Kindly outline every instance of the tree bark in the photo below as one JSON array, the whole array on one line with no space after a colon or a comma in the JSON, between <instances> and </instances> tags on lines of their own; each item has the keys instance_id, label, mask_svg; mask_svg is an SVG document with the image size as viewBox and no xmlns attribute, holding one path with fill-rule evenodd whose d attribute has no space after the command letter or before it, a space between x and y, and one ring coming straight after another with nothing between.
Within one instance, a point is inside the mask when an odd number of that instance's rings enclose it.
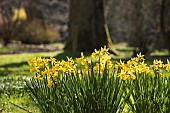
<instances>
[{"instance_id":1,"label":"tree bark","mask_svg":"<svg viewBox=\"0 0 170 113\"><path fill-rule=\"evenodd\" d=\"M165 0L162 0L161 4L160 15L160 24L162 37L164 38L165 33L164 20L164 16L165 4Z\"/></svg>"},{"instance_id":2,"label":"tree bark","mask_svg":"<svg viewBox=\"0 0 170 113\"><path fill-rule=\"evenodd\" d=\"M69 50L75 53L76 52L82 52L80 51L87 52L91 52L95 49L93 48L99 48L102 46L107 45L107 40L105 31L104 26L104 11L103 0L72 0L70 1L70 5L69 30L69 39L68 41L65 49L68 50Z\"/></svg>"}]
</instances>

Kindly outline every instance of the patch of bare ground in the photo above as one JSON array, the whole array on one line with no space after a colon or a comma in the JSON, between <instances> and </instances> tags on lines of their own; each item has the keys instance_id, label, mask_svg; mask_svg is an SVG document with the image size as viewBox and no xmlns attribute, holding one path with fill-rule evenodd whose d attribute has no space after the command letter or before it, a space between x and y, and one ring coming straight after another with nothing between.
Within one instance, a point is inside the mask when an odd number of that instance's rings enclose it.
<instances>
[{"instance_id":1,"label":"patch of bare ground","mask_svg":"<svg viewBox=\"0 0 170 113\"><path fill-rule=\"evenodd\" d=\"M0 55L7 54L15 54L30 53L41 52L56 51L62 50L64 46L61 44L44 44L40 45L30 44L17 44L19 45L15 44L11 44L13 45L10 45L7 47L8 49L4 51L0 51Z\"/></svg>"}]
</instances>

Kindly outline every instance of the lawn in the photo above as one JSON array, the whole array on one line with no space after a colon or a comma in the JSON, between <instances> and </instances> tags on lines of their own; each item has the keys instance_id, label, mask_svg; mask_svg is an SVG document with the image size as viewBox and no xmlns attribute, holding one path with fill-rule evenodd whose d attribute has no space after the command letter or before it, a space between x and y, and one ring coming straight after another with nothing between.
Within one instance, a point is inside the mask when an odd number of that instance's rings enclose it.
<instances>
[{"instance_id":1,"label":"lawn","mask_svg":"<svg viewBox=\"0 0 170 113\"><path fill-rule=\"evenodd\" d=\"M10 113L8 112L17 113L27 113L26 109L27 110L34 113L38 113L38 109L37 108L33 103L29 97L28 93L25 89L24 86L24 82L22 78L24 78L29 77L31 73L29 71L29 67L26 62L35 57L43 56L42 57L56 56L62 54L63 51L55 51L53 52L43 52L35 53L19 54L1 55L0 56L1 61L0 64L0 97L1 95L0 102L0 110L4 112L2 113ZM23 108L26 110L24 110L16 106L17 105ZM12 104L13 102L14 104ZM16 105L14 105L15 103Z\"/></svg>"},{"instance_id":2,"label":"lawn","mask_svg":"<svg viewBox=\"0 0 170 113\"><path fill-rule=\"evenodd\" d=\"M29 78L31 74L29 71L29 67L27 63L27 61L31 60L32 58L41 56L42 57L46 57L55 56L55 58L59 60L64 59L68 56L73 56L71 52L67 52L60 49L61 50L56 51L40 52L31 53L29 52L22 52L19 54L1 54L0 57L0 98L0 113L10 113L8 112L17 113L28 113L26 112L38 113L40 112L36 106L31 100L29 96L29 92L25 89L24 84L23 78ZM120 52L120 56L116 57L113 57L113 61L118 60L121 58L129 59L132 55L133 48L129 48L128 49L126 45L119 46L121 45L116 45L115 48ZM151 54L153 56L157 56L156 58L160 58L166 59L170 57L167 57L164 58L159 56L164 55L169 55L169 53L165 50L161 51L156 51ZM20 50L17 46L16 48L7 47L0 50L0 53L10 53L9 50L14 49L18 51L22 51L24 47L23 46ZM156 57L150 57L149 55L147 63L148 62L152 62L152 60ZM59 44L55 44L56 47Z\"/></svg>"},{"instance_id":3,"label":"lawn","mask_svg":"<svg viewBox=\"0 0 170 113\"><path fill-rule=\"evenodd\" d=\"M40 45L36 46L37 47L32 47L32 49L36 48L36 52L35 50L31 50L25 47L25 45L20 46L16 46L0 47L0 95L0 113L10 113L8 112L17 113L26 113L28 112L39 113L38 109L30 99L28 91L24 88L25 82L24 84L23 78L29 78L31 74L29 70L30 68L27 62L35 57L48 57L53 56L57 58L58 60L65 59L66 59L66 56L70 56L69 57L73 56L71 52L67 52L62 50L64 44L60 44L56 43L57 44L52 44L44 46ZM42 50L43 47L49 48L48 47L58 48L55 50L48 50L44 49ZM20 53L18 54L10 54L12 53ZM40 52L38 51L47 51L45 52Z\"/></svg>"}]
</instances>

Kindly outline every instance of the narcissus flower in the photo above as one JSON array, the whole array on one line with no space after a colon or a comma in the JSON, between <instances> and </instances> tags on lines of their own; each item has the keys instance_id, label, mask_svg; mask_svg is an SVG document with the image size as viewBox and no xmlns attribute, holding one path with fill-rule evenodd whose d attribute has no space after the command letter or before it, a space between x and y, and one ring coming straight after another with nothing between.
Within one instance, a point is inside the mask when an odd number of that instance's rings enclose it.
<instances>
[{"instance_id":1,"label":"narcissus flower","mask_svg":"<svg viewBox=\"0 0 170 113\"><path fill-rule=\"evenodd\" d=\"M167 62L164 66L167 71L170 72L170 63L168 59Z\"/></svg>"},{"instance_id":2,"label":"narcissus flower","mask_svg":"<svg viewBox=\"0 0 170 113\"><path fill-rule=\"evenodd\" d=\"M61 78L61 80L67 76L70 76L79 77L79 80L82 80L84 76L91 76L92 74L97 75L105 75L109 74L109 77L114 75L107 73L111 70L117 73L115 74L123 80L125 80L130 79L135 80L137 76L144 75L149 75L153 76L158 75L162 77L163 73L162 69L164 68L170 76L170 63L168 59L166 64L165 64L160 60L154 60L152 65L148 65L143 61L145 61L144 57L141 53L137 54L137 57L132 58L126 62L125 62L121 60L115 64L112 63L111 58L111 57L108 51L109 49L104 46L104 47L98 50L95 49L90 58L85 57L83 53L81 53L81 57L80 58L76 58L76 62L74 61L72 57L67 57L67 60L58 61L58 60L53 57L47 58L40 58L42 57L35 58L31 59L33 60L28 61L28 63L31 67L30 71L36 73L36 76L34 76L34 79L41 80L43 80L43 77L47 77L48 83L47 87L48 86L50 89L57 80L58 77L59 81ZM78 63L82 67L77 67Z\"/></svg>"},{"instance_id":3,"label":"narcissus flower","mask_svg":"<svg viewBox=\"0 0 170 113\"><path fill-rule=\"evenodd\" d=\"M138 55L137 53L136 61L139 62L137 61L141 61L145 60L144 57L144 55L141 55L141 51Z\"/></svg>"},{"instance_id":4,"label":"narcissus flower","mask_svg":"<svg viewBox=\"0 0 170 113\"><path fill-rule=\"evenodd\" d=\"M159 70L158 69L163 67L163 62L160 60L156 60L158 59L154 60L152 65L149 66L155 70Z\"/></svg>"},{"instance_id":5,"label":"narcissus flower","mask_svg":"<svg viewBox=\"0 0 170 113\"><path fill-rule=\"evenodd\" d=\"M50 79L49 78L47 86L50 88L52 87L53 83L54 82Z\"/></svg>"},{"instance_id":6,"label":"narcissus flower","mask_svg":"<svg viewBox=\"0 0 170 113\"><path fill-rule=\"evenodd\" d=\"M98 51L95 49L93 53L91 55L92 58L96 58L100 55L100 51Z\"/></svg>"},{"instance_id":7,"label":"narcissus flower","mask_svg":"<svg viewBox=\"0 0 170 113\"><path fill-rule=\"evenodd\" d=\"M110 54L108 53L109 49L108 47L107 49L105 45L103 49L101 46L100 55L103 56L101 55Z\"/></svg>"}]
</instances>

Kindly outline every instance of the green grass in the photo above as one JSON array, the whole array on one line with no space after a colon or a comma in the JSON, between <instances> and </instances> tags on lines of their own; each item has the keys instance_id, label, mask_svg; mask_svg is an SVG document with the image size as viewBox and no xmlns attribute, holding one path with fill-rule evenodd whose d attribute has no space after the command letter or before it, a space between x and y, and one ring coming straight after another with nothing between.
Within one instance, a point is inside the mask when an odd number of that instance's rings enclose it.
<instances>
[{"instance_id":1,"label":"green grass","mask_svg":"<svg viewBox=\"0 0 170 113\"><path fill-rule=\"evenodd\" d=\"M30 76L29 67L27 63L27 61L32 59L32 58L41 56L44 57L55 56L64 54L63 51L56 51L54 52L43 52L35 53L19 54L1 55L0 58L1 59L0 66L0 110L4 111L1 113L10 113L8 112L15 113L27 113L27 112L14 105L15 104L19 106L34 113L38 113L39 112L38 109L33 103L29 97L28 93L24 88L24 83L21 78L25 78ZM14 103L14 104L9 103L11 102Z\"/></svg>"},{"instance_id":2,"label":"green grass","mask_svg":"<svg viewBox=\"0 0 170 113\"><path fill-rule=\"evenodd\" d=\"M1 47L0 49L2 50L0 52L3 53L11 52L15 50L15 51L19 51L27 49L23 47L17 48L19 47L14 47L10 46L12 47Z\"/></svg>"},{"instance_id":3,"label":"green grass","mask_svg":"<svg viewBox=\"0 0 170 113\"><path fill-rule=\"evenodd\" d=\"M27 63L27 61L31 60L32 58L41 56L43 57L56 56L56 55L61 53L64 51L57 51L55 52L45 52L35 53L19 54L3 55L0 56L1 61L0 64L0 76L15 75L26 75L26 76L30 74L29 71L29 67Z\"/></svg>"},{"instance_id":4,"label":"green grass","mask_svg":"<svg viewBox=\"0 0 170 113\"><path fill-rule=\"evenodd\" d=\"M44 57L55 56L55 58L59 60L64 59L66 59L66 55L70 57L74 55L70 52L62 51L56 51L52 52L45 52L16 54L0 55L0 110L4 111L1 113L10 113L8 112L15 113L27 113L27 112L15 106L17 105L21 107L34 113L39 113L38 109L31 100L29 96L27 91L24 88L24 83L23 83L21 78L29 77L32 74L29 72L29 68L30 68L27 63L27 61L31 60L32 58L41 56ZM120 53L121 56L113 57L113 61L121 59L128 59L131 57L133 48L128 48L125 44L124 46L118 45L116 45L116 48L120 51L121 55ZM18 48L19 47L12 48L14 47L1 47L0 49L0 53L12 51L10 50L20 50L25 49L24 47ZM170 53L165 50L161 51L155 51L150 55L155 55L159 56L167 54L170 55L168 54ZM153 62L151 61L155 58L153 57L148 57L148 62ZM79 54L79 53L73 57L74 58L80 55ZM59 44L52 44L56 46ZM64 45L60 45L61 48ZM9 103L11 102L15 104L13 104ZM166 59L168 58L164 58L162 59Z\"/></svg>"},{"instance_id":5,"label":"green grass","mask_svg":"<svg viewBox=\"0 0 170 113\"><path fill-rule=\"evenodd\" d=\"M4 111L1 113L28 113L28 111L34 113L40 113L39 109L36 106L31 100L28 94L20 95L15 94L13 95L9 96L11 97L7 97L4 95L2 95L0 101L1 101L0 104L0 110Z\"/></svg>"},{"instance_id":6,"label":"green grass","mask_svg":"<svg viewBox=\"0 0 170 113\"><path fill-rule=\"evenodd\" d=\"M23 78L29 78L31 74L29 71L30 67L28 66L27 61L28 61L35 57L47 57L54 56L57 60L66 59L66 56L70 56L68 57L75 56L70 52L64 51L60 50L62 51L46 52L30 53L20 54L16 54L0 55L0 110L4 111L1 113L27 113L27 112L20 108L18 108L20 107L24 108L24 109L32 112L33 113L39 113L38 109L31 100L28 94L28 92L25 88L24 85ZM78 56L77 54L75 57ZM20 106L18 107L16 105ZM1 49L0 52L1 54ZM15 104L10 104L13 103Z\"/></svg>"},{"instance_id":7,"label":"green grass","mask_svg":"<svg viewBox=\"0 0 170 113\"><path fill-rule=\"evenodd\" d=\"M2 113L29 113L26 111L30 111L34 113L39 113L39 110L31 100L28 94L27 88L26 90L24 83L25 84L23 80L23 76L16 76L13 75L11 76L0 77L0 110L2 110ZM21 109L22 107L24 109ZM19 108L20 106L21 108Z\"/></svg>"}]
</instances>

